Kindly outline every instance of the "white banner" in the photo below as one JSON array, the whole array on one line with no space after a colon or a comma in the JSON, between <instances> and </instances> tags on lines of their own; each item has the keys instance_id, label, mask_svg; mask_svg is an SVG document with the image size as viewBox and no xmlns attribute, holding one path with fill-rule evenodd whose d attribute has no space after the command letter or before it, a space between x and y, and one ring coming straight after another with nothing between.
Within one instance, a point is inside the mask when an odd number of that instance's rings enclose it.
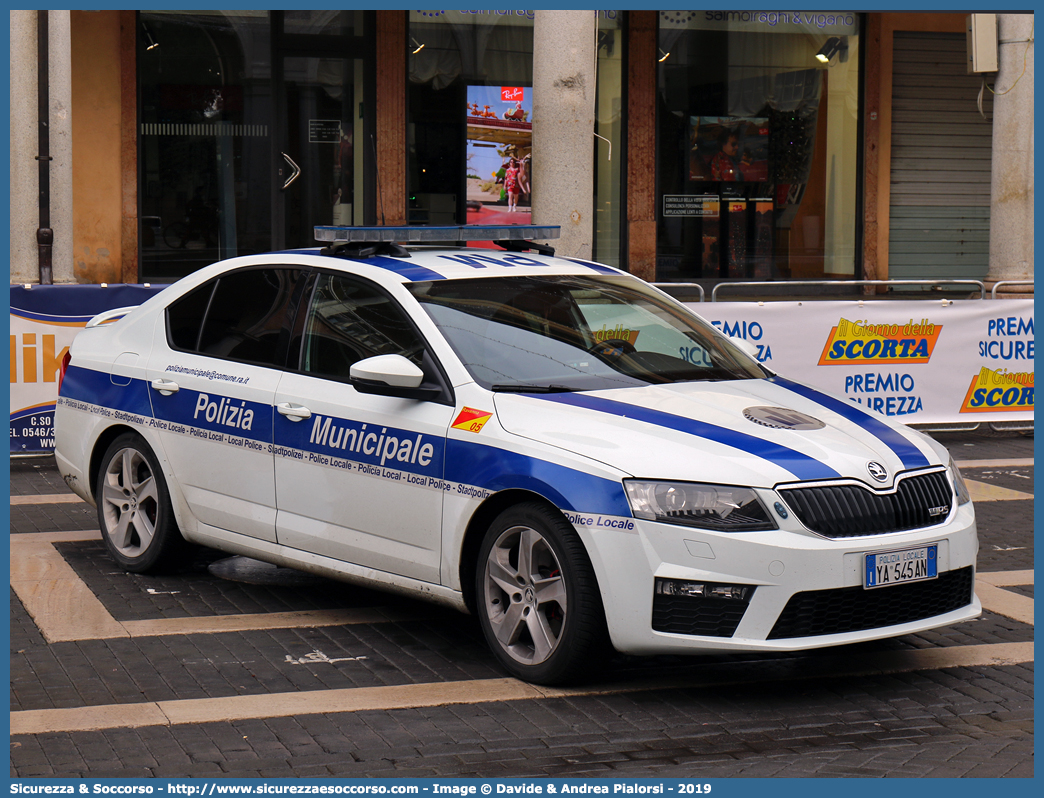
<instances>
[{"instance_id":1,"label":"white banner","mask_svg":"<svg viewBox=\"0 0 1044 798\"><path fill-rule=\"evenodd\" d=\"M758 359L772 371L910 424L1033 421L1034 357L1033 300L845 301L688 303L689 307L729 336L745 339L758 348Z\"/></svg>"},{"instance_id":2,"label":"white banner","mask_svg":"<svg viewBox=\"0 0 1044 798\"><path fill-rule=\"evenodd\" d=\"M166 286L116 285L66 285L32 286L10 285L10 454L39 454L54 451L53 417L58 391L58 382L62 361L76 334L82 330L90 318L105 310L139 304Z\"/></svg>"}]
</instances>

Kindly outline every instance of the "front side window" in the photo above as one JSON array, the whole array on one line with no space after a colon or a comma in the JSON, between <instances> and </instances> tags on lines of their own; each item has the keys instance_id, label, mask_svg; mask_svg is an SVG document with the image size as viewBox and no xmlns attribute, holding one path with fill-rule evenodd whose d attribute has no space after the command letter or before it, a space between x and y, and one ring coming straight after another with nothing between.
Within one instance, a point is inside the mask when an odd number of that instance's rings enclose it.
<instances>
[{"instance_id":1,"label":"front side window","mask_svg":"<svg viewBox=\"0 0 1044 798\"><path fill-rule=\"evenodd\" d=\"M312 375L343 380L349 380L351 366L360 360L379 355L396 354L404 356L419 366L422 362L424 342L395 301L367 284L339 275L319 274L304 325L301 352L301 370Z\"/></svg>"},{"instance_id":2,"label":"front side window","mask_svg":"<svg viewBox=\"0 0 1044 798\"><path fill-rule=\"evenodd\" d=\"M581 391L690 381L764 378L766 372L705 323L628 277L605 276L599 277L517 277L416 283L410 288L478 384L495 391Z\"/></svg>"}]
</instances>

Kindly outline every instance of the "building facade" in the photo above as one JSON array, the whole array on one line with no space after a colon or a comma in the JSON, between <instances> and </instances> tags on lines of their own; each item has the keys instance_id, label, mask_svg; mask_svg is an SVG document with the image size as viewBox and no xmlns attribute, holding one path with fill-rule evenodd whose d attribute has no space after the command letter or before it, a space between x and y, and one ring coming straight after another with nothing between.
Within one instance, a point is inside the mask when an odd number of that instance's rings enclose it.
<instances>
[{"instance_id":1,"label":"building facade","mask_svg":"<svg viewBox=\"0 0 1044 798\"><path fill-rule=\"evenodd\" d=\"M168 282L222 257L311 245L316 224L435 224L536 222L563 225L561 252L606 262L659 282L895 279L1032 279L1032 15L1001 15L999 74L967 73L965 14L681 11L149 11L47 12L50 212L55 282ZM12 282L38 282L38 211L27 199L39 191L37 90L41 54L38 12L14 11L12 20ZM1019 135L995 142L993 117L1020 123ZM998 182L1009 187L1023 175L1014 203L999 203ZM990 228L1005 230L1005 251L991 241Z\"/></svg>"}]
</instances>

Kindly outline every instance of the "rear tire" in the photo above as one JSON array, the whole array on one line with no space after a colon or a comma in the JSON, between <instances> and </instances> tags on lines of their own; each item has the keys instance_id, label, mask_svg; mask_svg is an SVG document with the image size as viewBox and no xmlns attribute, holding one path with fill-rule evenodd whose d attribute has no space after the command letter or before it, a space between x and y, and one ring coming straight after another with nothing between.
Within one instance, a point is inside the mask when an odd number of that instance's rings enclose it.
<instances>
[{"instance_id":1,"label":"rear tire","mask_svg":"<svg viewBox=\"0 0 1044 798\"><path fill-rule=\"evenodd\" d=\"M102 459L97 478L95 496L102 537L113 559L126 570L135 573L154 573L175 568L183 563L188 547L177 526L164 477L152 450L141 436L135 433L124 433L112 442Z\"/></svg>"},{"instance_id":2,"label":"rear tire","mask_svg":"<svg viewBox=\"0 0 1044 798\"><path fill-rule=\"evenodd\" d=\"M572 526L559 514L543 504L532 502L506 509L491 525L480 547L476 579L476 602L481 628L496 658L513 676L528 682L550 685L576 681L606 637L604 615L596 578L588 554Z\"/></svg>"}]
</instances>

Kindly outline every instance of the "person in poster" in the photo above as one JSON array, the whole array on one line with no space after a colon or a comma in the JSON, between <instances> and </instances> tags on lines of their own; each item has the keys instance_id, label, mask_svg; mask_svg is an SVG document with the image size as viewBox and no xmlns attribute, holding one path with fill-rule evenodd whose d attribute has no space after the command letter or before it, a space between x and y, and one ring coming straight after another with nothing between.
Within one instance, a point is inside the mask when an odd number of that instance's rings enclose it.
<instances>
[{"instance_id":1,"label":"person in poster","mask_svg":"<svg viewBox=\"0 0 1044 798\"><path fill-rule=\"evenodd\" d=\"M710 165L712 180L721 181L744 181L743 167L751 164L750 154L745 151L742 158L737 157L739 153L739 133L734 129L726 129L719 138L720 150L713 158Z\"/></svg>"},{"instance_id":2,"label":"person in poster","mask_svg":"<svg viewBox=\"0 0 1044 798\"><path fill-rule=\"evenodd\" d=\"M711 117L691 116L690 120L691 130L691 150L689 156L688 176L690 181L707 182L765 182L768 176L768 160L767 155L769 127L767 118Z\"/></svg>"},{"instance_id":3,"label":"person in poster","mask_svg":"<svg viewBox=\"0 0 1044 798\"><path fill-rule=\"evenodd\" d=\"M508 212L515 212L517 207L518 198L520 191L520 170L518 161L514 157L510 157L505 171L504 180L504 187L507 195L508 207Z\"/></svg>"}]
</instances>

